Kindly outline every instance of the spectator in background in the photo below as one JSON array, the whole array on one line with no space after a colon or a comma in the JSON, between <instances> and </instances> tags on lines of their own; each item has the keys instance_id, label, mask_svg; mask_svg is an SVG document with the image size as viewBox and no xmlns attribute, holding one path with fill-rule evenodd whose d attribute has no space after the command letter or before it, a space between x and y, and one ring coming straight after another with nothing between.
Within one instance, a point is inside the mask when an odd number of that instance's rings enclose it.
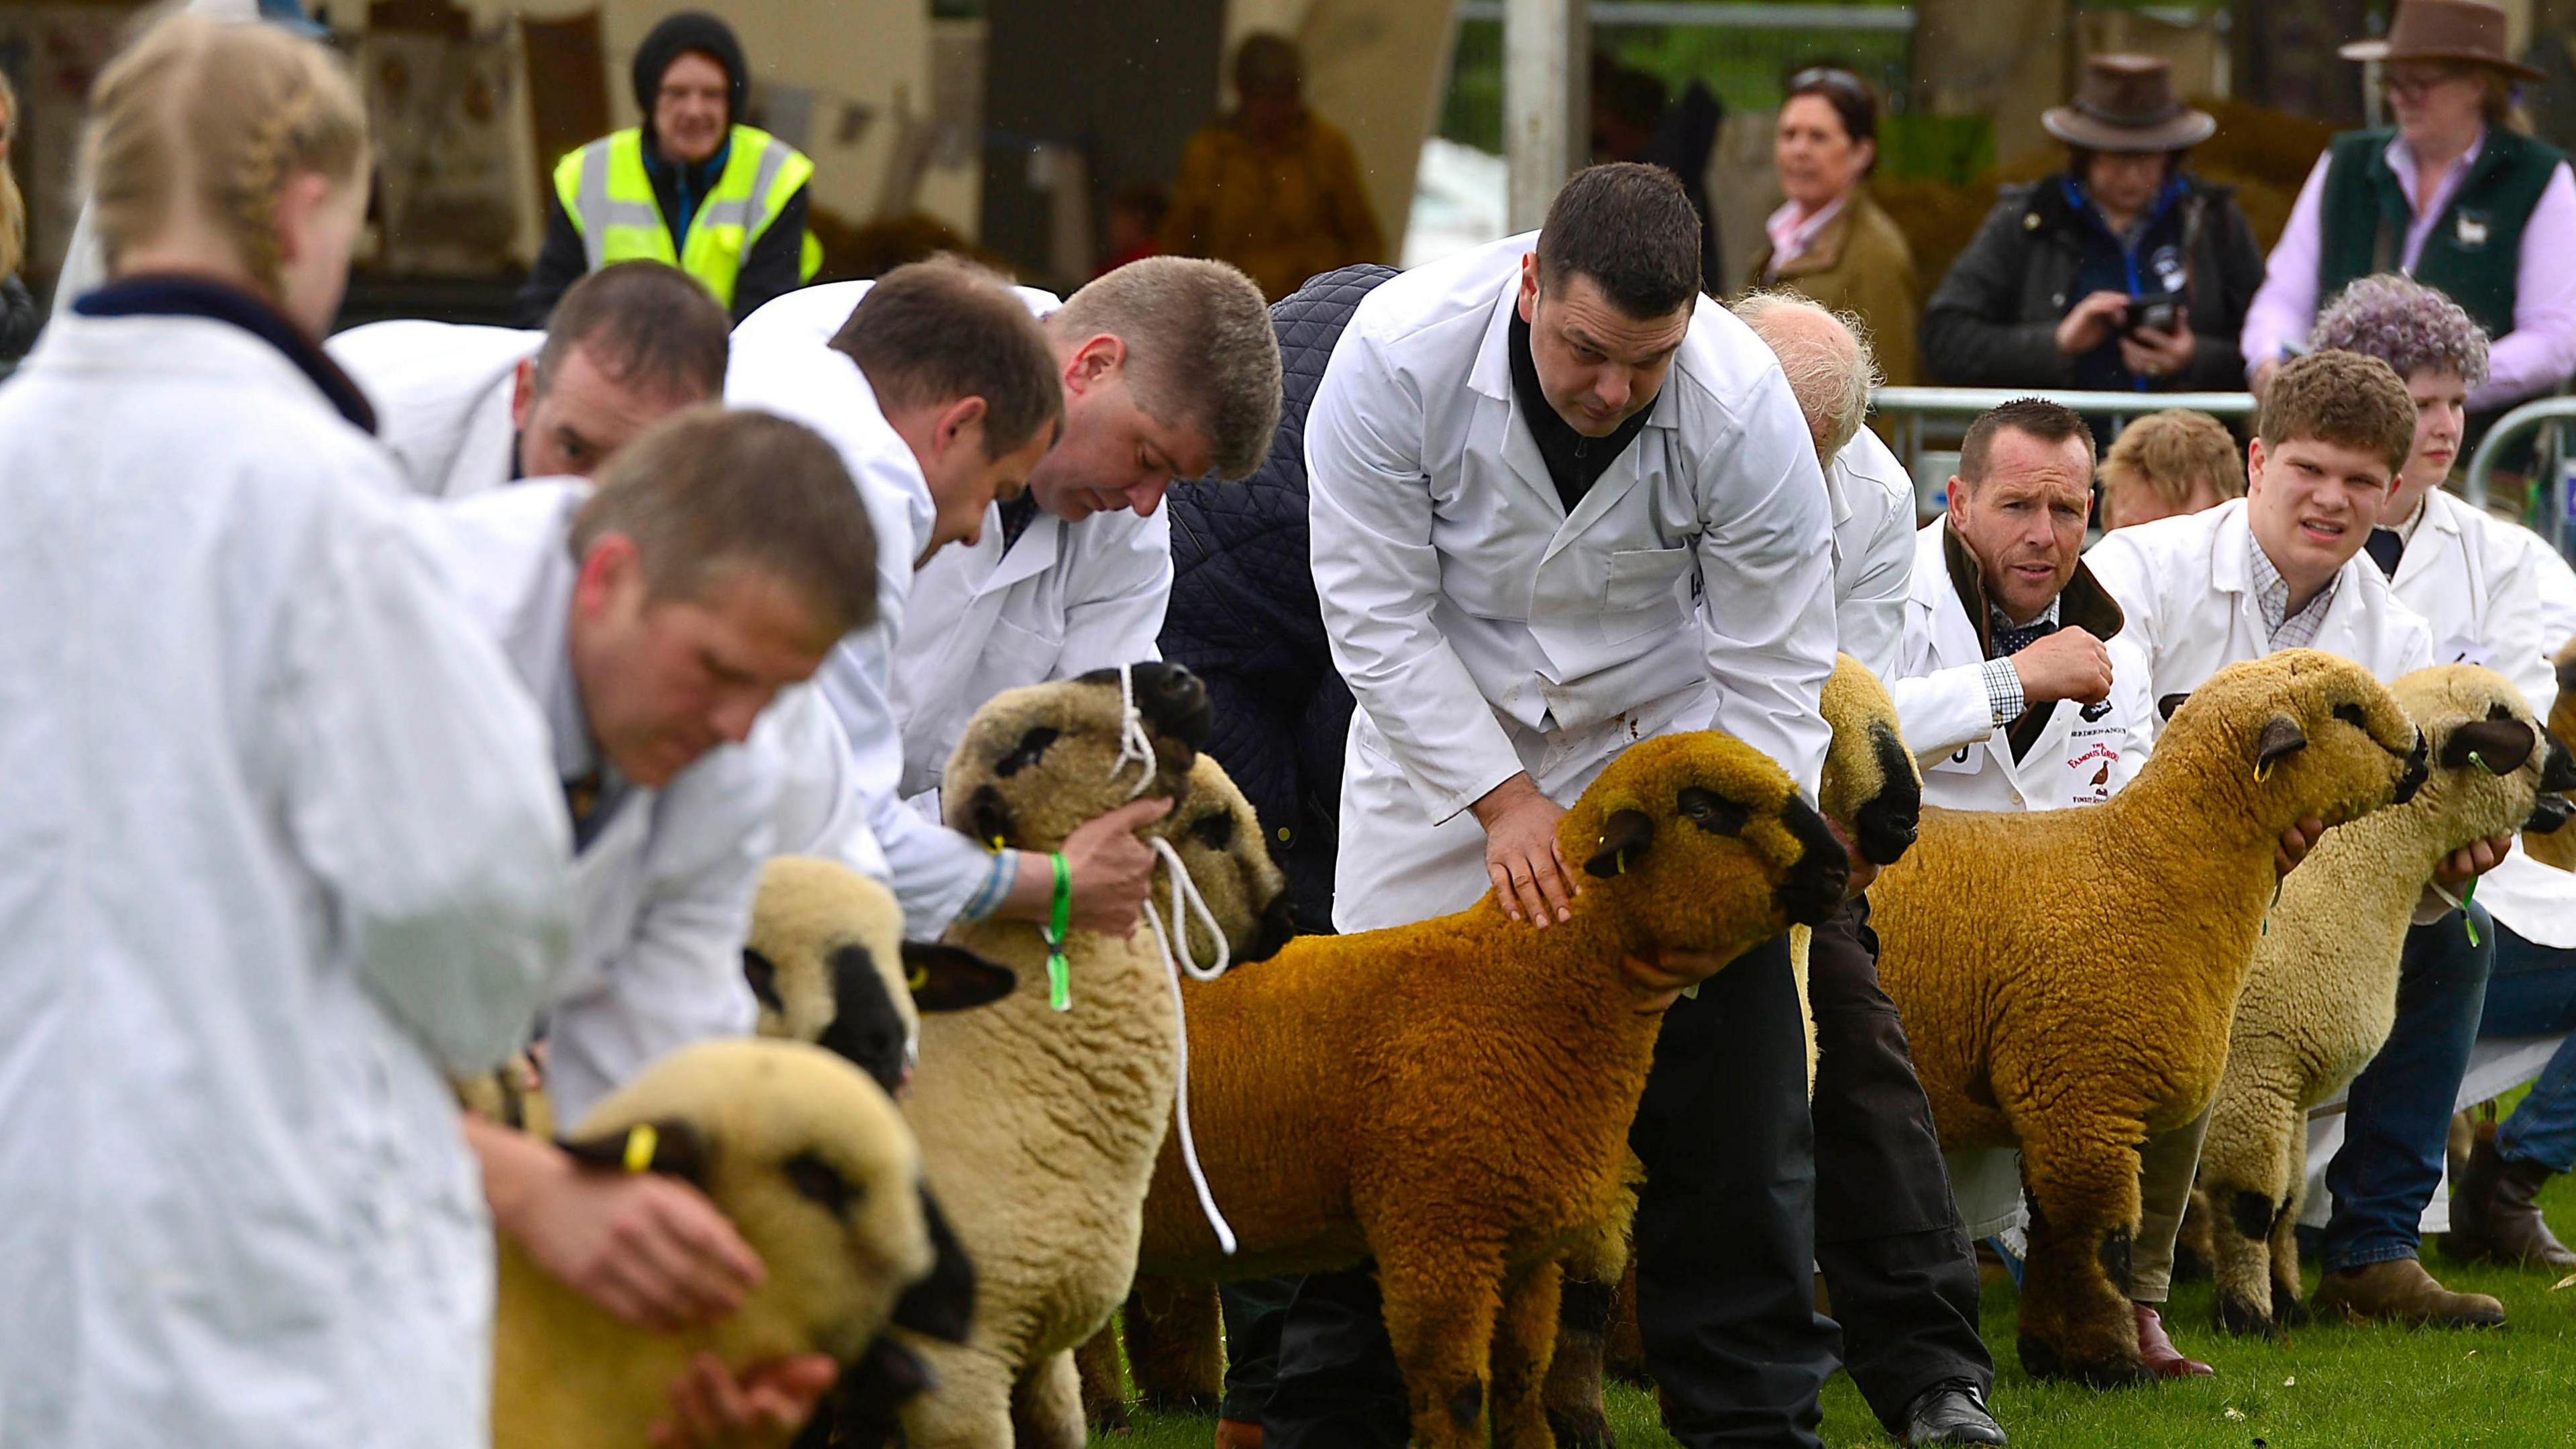
<instances>
[{"instance_id":1,"label":"spectator in background","mask_svg":"<svg viewBox=\"0 0 2576 1449\"><path fill-rule=\"evenodd\" d=\"M1095 279L1131 262L1158 254L1158 236L1171 207L1170 196L1160 184L1141 180L1120 187L1110 198L1105 224L1106 256L1092 275Z\"/></svg>"},{"instance_id":2,"label":"spectator in background","mask_svg":"<svg viewBox=\"0 0 2576 1449\"><path fill-rule=\"evenodd\" d=\"M811 159L764 131L740 124L750 76L740 42L722 19L686 10L661 20L638 47L631 76L642 121L562 157L553 171L555 197L544 245L517 303L517 325L541 329L559 296L580 276L621 260L646 259L674 265L698 279L738 321L764 303L812 278L822 260L819 246L807 235Z\"/></svg>"},{"instance_id":3,"label":"spectator in background","mask_svg":"<svg viewBox=\"0 0 2576 1449\"><path fill-rule=\"evenodd\" d=\"M0 74L0 364L13 362L27 353L44 319L17 271L23 260L25 233L24 199L9 164L10 143L16 127L17 99L4 74Z\"/></svg>"},{"instance_id":4,"label":"spectator in background","mask_svg":"<svg viewBox=\"0 0 2576 1449\"><path fill-rule=\"evenodd\" d=\"M1607 51L1594 50L1592 62L1590 144L1595 163L1634 162L1661 166L1677 176L1702 223L1702 274L1704 287L1715 289L1723 276L1715 215L1706 187L1706 176L1723 119L1723 106L1703 82L1691 79L1678 96L1669 96L1663 81L1652 73L1623 64Z\"/></svg>"},{"instance_id":5,"label":"spectator in background","mask_svg":"<svg viewBox=\"0 0 2576 1449\"><path fill-rule=\"evenodd\" d=\"M2506 58L2506 14L2485 0L2402 0L2387 38L2342 47L2346 59L2378 62L2396 126L2341 135L2318 160L2301 191L2242 332L2254 390L2261 393L2283 358L2302 347L2321 305L2370 272L2400 270L2456 300L2493 340L2488 377L2466 397L2473 434L2479 417L2563 385L2576 369L2576 266L2569 265L2569 238L2576 233L2576 186L2565 154L2510 127L2513 81L2540 79L2540 73Z\"/></svg>"},{"instance_id":6,"label":"spectator in background","mask_svg":"<svg viewBox=\"0 0 2576 1449\"><path fill-rule=\"evenodd\" d=\"M1348 264L1383 260L1384 240L1363 186L1355 152L1344 133L1306 108L1302 98L1302 63L1293 42L1275 33L1256 32L1239 43L1232 68L1239 107L1190 138L1160 237L1163 253L1225 260L1246 272L1273 302L1285 296L1309 277Z\"/></svg>"},{"instance_id":7,"label":"spectator in background","mask_svg":"<svg viewBox=\"0 0 2576 1449\"><path fill-rule=\"evenodd\" d=\"M1820 65L1796 73L1788 83L1775 134L1775 164L1786 201L1767 221L1768 244L1755 256L1747 280L1748 287L1785 287L1798 291L1830 310L1850 312L1865 320L1885 381L1896 386L1913 385L1920 377L1916 337L1923 293L1909 245L1894 221L1869 196L1865 181L1875 165L1877 104L1865 83L1849 70Z\"/></svg>"},{"instance_id":8,"label":"spectator in background","mask_svg":"<svg viewBox=\"0 0 2576 1449\"><path fill-rule=\"evenodd\" d=\"M2100 500L2097 514L2104 532L2168 517L2201 512L2246 494L2246 476L2238 442L2222 423L2205 413L2171 408L2129 422L2103 457L2097 471Z\"/></svg>"},{"instance_id":9,"label":"spectator in background","mask_svg":"<svg viewBox=\"0 0 2576 1449\"><path fill-rule=\"evenodd\" d=\"M1981 230L1926 304L1921 340L1925 364L1935 380L1953 385L2121 390L2233 390L2244 378L2237 340L2263 272L2262 254L2231 190L2204 182L2184 169L2188 149L2214 133L2215 119L2175 98L2167 60L2114 54L2091 57L2074 103L2045 113L2043 126L2070 149L2067 171L2028 186L2007 188Z\"/></svg>"}]
</instances>

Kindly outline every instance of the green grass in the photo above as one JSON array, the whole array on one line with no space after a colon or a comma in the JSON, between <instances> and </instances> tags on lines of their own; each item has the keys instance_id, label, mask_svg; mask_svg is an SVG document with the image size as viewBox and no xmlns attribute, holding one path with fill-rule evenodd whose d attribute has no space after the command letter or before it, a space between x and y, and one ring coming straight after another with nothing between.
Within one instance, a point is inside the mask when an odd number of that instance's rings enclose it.
<instances>
[{"instance_id":1,"label":"green grass","mask_svg":"<svg viewBox=\"0 0 2576 1449\"><path fill-rule=\"evenodd\" d=\"M1993 1406L2017 1445L2038 1449L2337 1449L2576 1445L2576 1288L2553 1292L2554 1276L2457 1265L2432 1248L2426 1265L2451 1288L2495 1294L2504 1301L2511 1323L2501 1332L2471 1333L2311 1327L2282 1345L2238 1342L2211 1327L2211 1287L2205 1282L2178 1287L2167 1316L2180 1348L2215 1365L2219 1376L2108 1394L2036 1383L2021 1372L2013 1348L2013 1296L2008 1287L1987 1287L1981 1328L2000 1365ZM1824 1394L1824 1440L1834 1447L1890 1444L1848 1379L1837 1373ZM1140 1415L1132 1433L1093 1439L1109 1449L1207 1449L1214 1421L1200 1417ZM1675 1442L1658 1427L1651 1395L1621 1386L1612 1390L1611 1421L1622 1449L1669 1449ZM2560 1178L2543 1195L2554 1230L2576 1239L2576 1189Z\"/></svg>"}]
</instances>

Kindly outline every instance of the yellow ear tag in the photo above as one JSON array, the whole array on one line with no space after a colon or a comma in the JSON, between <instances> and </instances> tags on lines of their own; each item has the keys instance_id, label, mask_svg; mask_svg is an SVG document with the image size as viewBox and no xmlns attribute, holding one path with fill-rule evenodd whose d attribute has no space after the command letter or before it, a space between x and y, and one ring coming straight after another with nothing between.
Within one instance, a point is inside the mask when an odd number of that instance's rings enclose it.
<instances>
[{"instance_id":1,"label":"yellow ear tag","mask_svg":"<svg viewBox=\"0 0 2576 1449\"><path fill-rule=\"evenodd\" d=\"M990 848L997 852L1006 848L1005 840L1003 836L996 834L990 841Z\"/></svg>"},{"instance_id":2,"label":"yellow ear tag","mask_svg":"<svg viewBox=\"0 0 2576 1449\"><path fill-rule=\"evenodd\" d=\"M642 1123L631 1128L626 1139L622 1165L629 1174L642 1174L650 1171L658 1148L658 1132L652 1124Z\"/></svg>"},{"instance_id":3,"label":"yellow ear tag","mask_svg":"<svg viewBox=\"0 0 2576 1449\"><path fill-rule=\"evenodd\" d=\"M917 994L927 986L928 974L926 968L916 966L907 976L907 989Z\"/></svg>"},{"instance_id":4,"label":"yellow ear tag","mask_svg":"<svg viewBox=\"0 0 2576 1449\"><path fill-rule=\"evenodd\" d=\"M2257 762L2253 770L2253 778L2258 784L2267 781L2273 768L2274 762L2266 760Z\"/></svg>"}]
</instances>

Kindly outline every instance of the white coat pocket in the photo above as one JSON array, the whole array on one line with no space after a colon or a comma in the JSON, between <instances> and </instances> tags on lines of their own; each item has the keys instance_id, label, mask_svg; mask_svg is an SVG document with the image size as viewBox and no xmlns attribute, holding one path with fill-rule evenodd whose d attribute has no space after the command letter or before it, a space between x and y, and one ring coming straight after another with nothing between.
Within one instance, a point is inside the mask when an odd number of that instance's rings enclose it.
<instances>
[{"instance_id":1,"label":"white coat pocket","mask_svg":"<svg viewBox=\"0 0 2576 1449\"><path fill-rule=\"evenodd\" d=\"M1602 606L1607 617L1602 621L1606 640L1613 643L1654 629L1672 627L1682 609L1681 583L1695 562L1695 551L1689 548L1614 550L1606 561Z\"/></svg>"}]
</instances>

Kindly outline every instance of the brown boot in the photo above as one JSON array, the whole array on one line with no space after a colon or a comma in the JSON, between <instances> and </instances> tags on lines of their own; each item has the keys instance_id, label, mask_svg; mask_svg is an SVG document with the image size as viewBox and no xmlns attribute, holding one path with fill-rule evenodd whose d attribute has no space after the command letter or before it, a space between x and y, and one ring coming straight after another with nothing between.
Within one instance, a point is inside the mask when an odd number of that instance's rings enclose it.
<instances>
[{"instance_id":1,"label":"brown boot","mask_svg":"<svg viewBox=\"0 0 2576 1449\"><path fill-rule=\"evenodd\" d=\"M2188 1358L2177 1349L2162 1326L2158 1308L2147 1303L2133 1303L2141 1359L2147 1368L2161 1378L2173 1378L2214 1375L2215 1371L2209 1364Z\"/></svg>"},{"instance_id":2,"label":"brown boot","mask_svg":"<svg viewBox=\"0 0 2576 1449\"><path fill-rule=\"evenodd\" d=\"M1256 1423L1220 1418L1217 1423L1214 1441L1215 1449L1261 1449L1264 1438L1263 1425Z\"/></svg>"},{"instance_id":3,"label":"brown boot","mask_svg":"<svg viewBox=\"0 0 2576 1449\"><path fill-rule=\"evenodd\" d=\"M2481 1135L2473 1146L2466 1171L2460 1176L2452 1202L2453 1231L2445 1237L2445 1251L2462 1258L2489 1258L2509 1265L2546 1268L2562 1272L2576 1268L2576 1255L2554 1237L2534 1199L2554 1172L2542 1165L2501 1156L2490 1135Z\"/></svg>"},{"instance_id":4,"label":"brown boot","mask_svg":"<svg viewBox=\"0 0 2576 1449\"><path fill-rule=\"evenodd\" d=\"M2470 1328L2501 1327L2506 1320L2502 1304L2494 1297L2448 1291L2410 1257L2329 1273L2312 1300L2318 1316L2358 1324L2387 1323L2415 1326Z\"/></svg>"}]
</instances>

